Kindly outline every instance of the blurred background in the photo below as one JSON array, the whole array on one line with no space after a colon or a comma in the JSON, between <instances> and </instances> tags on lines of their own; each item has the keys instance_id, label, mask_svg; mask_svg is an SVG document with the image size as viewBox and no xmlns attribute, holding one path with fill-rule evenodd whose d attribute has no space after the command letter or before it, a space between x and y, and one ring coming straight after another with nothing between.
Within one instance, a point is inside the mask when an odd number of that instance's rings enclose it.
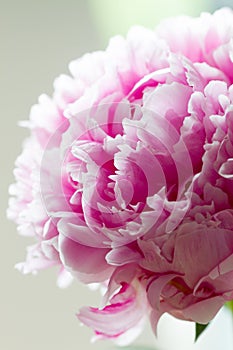
<instances>
[{"instance_id":1,"label":"blurred background","mask_svg":"<svg viewBox=\"0 0 233 350\"><path fill-rule=\"evenodd\" d=\"M153 28L162 18L181 14L196 15L203 11L212 11L224 5L233 6L233 1L197 0L193 1L181 0L70 0L63 1L47 0L33 1L29 0L13 1L0 0L0 74L1 80L0 89L2 130L0 139L1 145L0 150L2 159L0 189L2 242L1 246L0 329L0 350L39 350L43 349L70 350L91 349L102 350L113 349L112 344L100 342L93 345L90 341L91 332L84 327L81 328L75 314L82 305L98 305L99 295L76 283L66 290L57 289L55 271L45 271L36 276L23 276L13 268L15 263L24 260L26 247L31 241L18 236L15 225L7 220L5 216L8 198L8 185L14 181L13 175L14 161L21 151L22 140L28 135L27 131L17 126L18 121L28 118L30 107L36 102L39 95L44 92L51 95L53 90L53 81L60 73L68 73L67 67L69 62L87 52L105 48L110 37L116 34L125 35L131 25L138 24ZM232 336L232 326L229 314L222 312L195 346L192 345L194 330L192 325L176 321L166 316L159 325L159 339L156 341L149 327L136 343L157 346L160 350L219 349L229 350L233 341Z\"/></svg>"}]
</instances>

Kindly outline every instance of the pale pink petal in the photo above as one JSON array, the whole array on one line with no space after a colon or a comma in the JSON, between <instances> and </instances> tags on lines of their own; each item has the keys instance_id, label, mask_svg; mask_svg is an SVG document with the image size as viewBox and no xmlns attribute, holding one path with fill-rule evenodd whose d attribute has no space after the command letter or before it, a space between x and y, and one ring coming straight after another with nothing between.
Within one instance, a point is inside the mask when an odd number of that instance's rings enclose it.
<instances>
[{"instance_id":1,"label":"pale pink petal","mask_svg":"<svg viewBox=\"0 0 233 350\"><path fill-rule=\"evenodd\" d=\"M81 322L87 325L93 329L98 336L105 338L117 339L124 333L140 324L146 310L146 305L145 300L144 291L140 289L137 290L133 287L129 285L125 284L115 296L111 300L111 304L107 306L102 309L92 308L82 308L77 316ZM138 336L137 332L134 337ZM133 339L127 339L130 341Z\"/></svg>"},{"instance_id":2,"label":"pale pink petal","mask_svg":"<svg viewBox=\"0 0 233 350\"><path fill-rule=\"evenodd\" d=\"M95 248L82 245L60 234L59 237L59 245L60 257L63 264L66 269L79 279L85 283L93 283L107 280L110 276L114 269L106 263L105 257L109 250L107 249Z\"/></svg>"},{"instance_id":3,"label":"pale pink petal","mask_svg":"<svg viewBox=\"0 0 233 350\"><path fill-rule=\"evenodd\" d=\"M58 224L58 229L59 233L76 242L90 247L102 248L106 248L106 244L105 243L107 239L101 232L98 235L88 227L86 225L84 221L76 216L77 217L69 217L61 219Z\"/></svg>"},{"instance_id":4,"label":"pale pink petal","mask_svg":"<svg viewBox=\"0 0 233 350\"><path fill-rule=\"evenodd\" d=\"M223 297L219 296L214 297L209 299L206 299L197 303L193 304L182 311L182 314L184 318L201 324L206 324L211 321L220 309L224 304L225 301Z\"/></svg>"},{"instance_id":5,"label":"pale pink petal","mask_svg":"<svg viewBox=\"0 0 233 350\"><path fill-rule=\"evenodd\" d=\"M130 246L125 246L114 248L106 255L106 260L108 263L108 264L116 266L122 266L131 263L137 263L138 259L142 258L141 257L141 255L136 249L136 247L132 246L128 245Z\"/></svg>"}]
</instances>

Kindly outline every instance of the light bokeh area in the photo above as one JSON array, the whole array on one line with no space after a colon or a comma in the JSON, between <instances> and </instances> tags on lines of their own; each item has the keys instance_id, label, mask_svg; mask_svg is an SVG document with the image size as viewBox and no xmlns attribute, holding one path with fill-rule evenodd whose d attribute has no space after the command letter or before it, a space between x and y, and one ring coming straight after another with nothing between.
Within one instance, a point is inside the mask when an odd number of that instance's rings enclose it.
<instances>
[{"instance_id":1,"label":"light bokeh area","mask_svg":"<svg viewBox=\"0 0 233 350\"><path fill-rule=\"evenodd\" d=\"M17 122L28 118L30 107L37 101L37 97L42 93L52 94L54 78L62 73L68 73L67 68L69 61L89 51L104 49L110 36L118 33L125 34L129 26L135 24L146 25L152 28L162 18L179 14L197 15L202 10L208 10L210 3L199 0L194 1L150 0L71 0L61 1L49 0L33 1L25 0L17 1L0 1L0 36L1 116L2 124L0 141L1 163L0 199L1 203L1 232L2 236L1 253L1 276L0 301L1 305L0 330L0 350L82 350L102 350L113 349L110 342L90 344L91 331L80 326L75 314L82 305L98 305L99 297L98 292L92 292L87 288L76 283L66 290L60 290L56 285L56 271L52 270L42 272L36 276L24 276L14 269L15 263L24 260L26 246L34 242L17 235L16 226L7 220L5 215L8 198L8 185L14 181L13 175L14 161L21 151L21 145L28 132L18 127ZM160 350L178 349L183 334L189 337L185 350L192 349L193 328L165 318L161 324L161 335L157 344L149 327L138 341L140 344L157 345ZM209 350L208 344L203 343L201 348L196 345L196 349ZM170 344L165 333L173 329ZM222 315L225 324L229 324L229 314ZM179 340L174 334L178 330ZM229 350L226 343L223 350ZM221 317L219 324L223 322Z\"/></svg>"}]
</instances>

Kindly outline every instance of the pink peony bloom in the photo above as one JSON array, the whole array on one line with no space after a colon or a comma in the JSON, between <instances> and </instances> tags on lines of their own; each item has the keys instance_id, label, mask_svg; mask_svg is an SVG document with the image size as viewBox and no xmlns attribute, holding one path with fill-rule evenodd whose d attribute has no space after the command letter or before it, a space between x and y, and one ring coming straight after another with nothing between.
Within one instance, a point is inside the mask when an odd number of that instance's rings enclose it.
<instances>
[{"instance_id":1,"label":"pink peony bloom","mask_svg":"<svg viewBox=\"0 0 233 350\"><path fill-rule=\"evenodd\" d=\"M203 13L199 18L183 18L171 19L160 24L155 32L137 27L130 30L126 39L114 37L105 51L86 55L70 64L71 76L62 75L54 82L54 97L40 96L38 105L32 108L29 121L21 123L32 131L30 137L25 143L23 151L16 162L16 184L11 186L8 216L17 223L20 234L35 237L36 244L28 248L27 261L16 266L24 273L34 272L55 265L60 267L58 284L65 287L73 277L84 283L102 283L107 289L101 308L82 308L78 316L81 321L92 328L98 338L110 338L126 344L139 334L144 318L149 316L155 333L159 318L165 311L181 319L204 323L209 322L227 300L233 299L233 236L232 225L233 195L232 190L233 168L233 145L232 122L233 118L232 61L233 12L225 8L212 15Z\"/></svg>"}]
</instances>

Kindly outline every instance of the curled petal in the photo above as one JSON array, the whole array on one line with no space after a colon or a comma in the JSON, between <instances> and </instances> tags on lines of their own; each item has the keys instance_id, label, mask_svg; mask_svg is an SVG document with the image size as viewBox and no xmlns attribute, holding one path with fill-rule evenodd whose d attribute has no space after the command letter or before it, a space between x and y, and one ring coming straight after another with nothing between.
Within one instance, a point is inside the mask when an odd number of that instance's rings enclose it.
<instances>
[{"instance_id":1,"label":"curled petal","mask_svg":"<svg viewBox=\"0 0 233 350\"><path fill-rule=\"evenodd\" d=\"M81 309L78 315L79 320L93 329L98 337L105 338L118 339L131 329L136 328L138 332L138 325L140 325L146 309L146 303L144 290L139 285L137 289L128 284L123 284L120 290L110 301L110 305L105 306L103 309L91 308L86 307ZM137 332L134 337L138 336ZM128 341L132 341L132 339L128 339Z\"/></svg>"}]
</instances>

